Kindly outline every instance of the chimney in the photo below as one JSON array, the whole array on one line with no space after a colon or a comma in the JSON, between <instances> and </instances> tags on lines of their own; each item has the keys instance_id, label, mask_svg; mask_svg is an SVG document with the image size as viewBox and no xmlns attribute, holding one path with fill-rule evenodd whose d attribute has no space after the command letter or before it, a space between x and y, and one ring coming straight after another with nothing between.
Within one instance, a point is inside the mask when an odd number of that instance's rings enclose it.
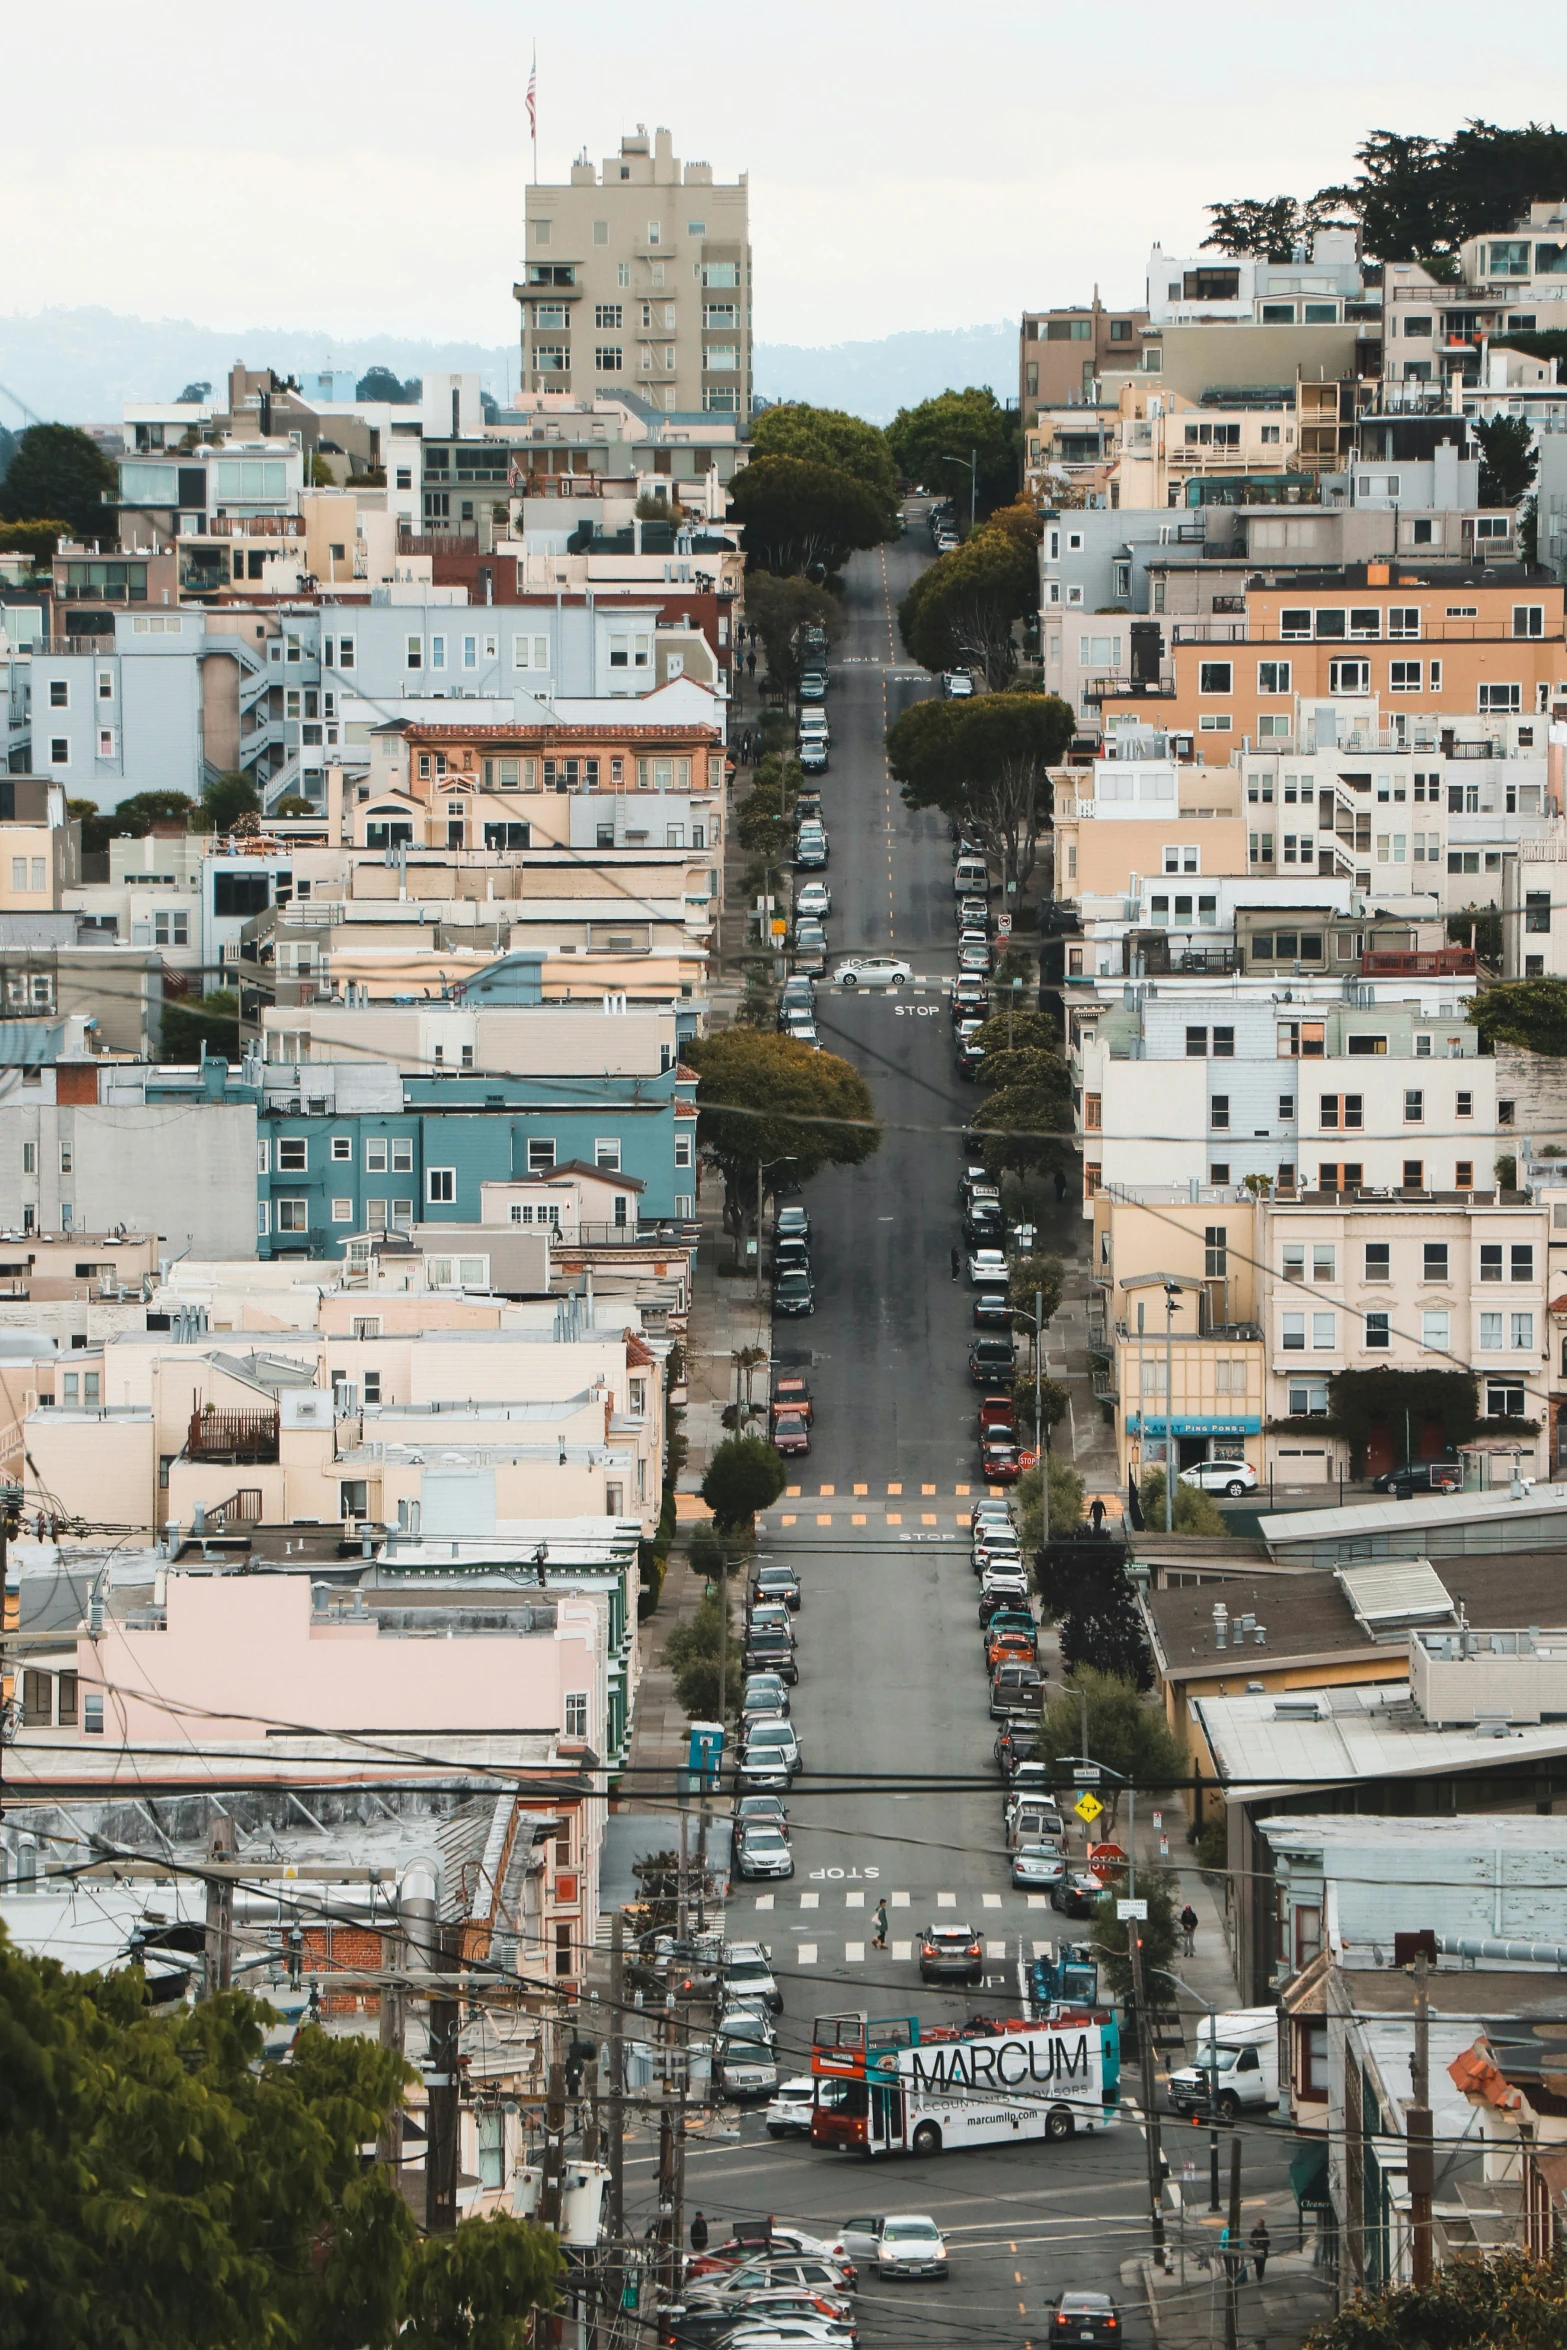
<instances>
[{"instance_id":1,"label":"chimney","mask_svg":"<svg viewBox=\"0 0 1567 2350\"><path fill-rule=\"evenodd\" d=\"M1216 1646L1218 1650L1223 1651L1227 1645L1228 1611L1223 1602L1215 1602L1212 1612Z\"/></svg>"}]
</instances>

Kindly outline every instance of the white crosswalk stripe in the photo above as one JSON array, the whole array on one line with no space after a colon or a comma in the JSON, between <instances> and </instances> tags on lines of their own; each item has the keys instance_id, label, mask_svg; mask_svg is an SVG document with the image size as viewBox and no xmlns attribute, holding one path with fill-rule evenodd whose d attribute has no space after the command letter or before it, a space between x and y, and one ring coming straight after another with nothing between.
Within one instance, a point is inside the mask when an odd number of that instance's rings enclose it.
<instances>
[{"instance_id":1,"label":"white crosswalk stripe","mask_svg":"<svg viewBox=\"0 0 1567 2350\"><path fill-rule=\"evenodd\" d=\"M774 1907L775 1896L769 1894L756 1897L754 1907L759 1912L772 1911Z\"/></svg>"},{"instance_id":2,"label":"white crosswalk stripe","mask_svg":"<svg viewBox=\"0 0 1567 2350\"><path fill-rule=\"evenodd\" d=\"M849 1891L846 1896L846 1907L863 1909L865 1905L865 1896L863 1891Z\"/></svg>"},{"instance_id":3,"label":"white crosswalk stripe","mask_svg":"<svg viewBox=\"0 0 1567 2350\"><path fill-rule=\"evenodd\" d=\"M802 1909L816 1909L819 1905L820 1895L812 1892L805 1892L800 1897Z\"/></svg>"},{"instance_id":4,"label":"white crosswalk stripe","mask_svg":"<svg viewBox=\"0 0 1567 2350\"><path fill-rule=\"evenodd\" d=\"M889 1905L893 1909L902 1908L908 1908L910 1904L910 1895L906 1892L893 1891L888 1897Z\"/></svg>"},{"instance_id":5,"label":"white crosswalk stripe","mask_svg":"<svg viewBox=\"0 0 1567 2350\"><path fill-rule=\"evenodd\" d=\"M955 1894L950 1892L938 1892L936 1896L936 1907L941 1908L955 1908L957 1904L957 1898Z\"/></svg>"},{"instance_id":6,"label":"white crosswalk stripe","mask_svg":"<svg viewBox=\"0 0 1567 2350\"><path fill-rule=\"evenodd\" d=\"M987 1959L1005 1959L1007 1952L1007 1943L1005 1938L987 1939L986 1946Z\"/></svg>"},{"instance_id":7,"label":"white crosswalk stripe","mask_svg":"<svg viewBox=\"0 0 1567 2350\"><path fill-rule=\"evenodd\" d=\"M890 1947L890 1955L896 1961L909 1961L912 1956L912 1942L902 1940L893 1940Z\"/></svg>"},{"instance_id":8,"label":"white crosswalk stripe","mask_svg":"<svg viewBox=\"0 0 1567 2350\"><path fill-rule=\"evenodd\" d=\"M818 1947L815 1943L800 1943L796 1951L796 1962L801 1966L813 1966L817 1963Z\"/></svg>"},{"instance_id":9,"label":"white crosswalk stripe","mask_svg":"<svg viewBox=\"0 0 1567 2350\"><path fill-rule=\"evenodd\" d=\"M845 1945L845 1957L847 1962L852 1963L863 1962L866 1954L866 1946L863 1941L848 1941Z\"/></svg>"},{"instance_id":10,"label":"white crosswalk stripe","mask_svg":"<svg viewBox=\"0 0 1567 2350\"><path fill-rule=\"evenodd\" d=\"M986 1909L999 1909L1002 1905L1002 1896L998 1893L987 1893L981 1896L982 1907Z\"/></svg>"}]
</instances>

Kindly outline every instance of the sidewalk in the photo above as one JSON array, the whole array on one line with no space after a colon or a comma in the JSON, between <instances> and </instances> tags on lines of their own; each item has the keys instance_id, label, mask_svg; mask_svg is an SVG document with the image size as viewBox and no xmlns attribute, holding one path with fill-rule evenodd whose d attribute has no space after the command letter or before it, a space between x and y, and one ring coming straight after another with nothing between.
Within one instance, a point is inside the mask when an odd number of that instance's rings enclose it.
<instances>
[{"instance_id":1,"label":"sidewalk","mask_svg":"<svg viewBox=\"0 0 1567 2350\"><path fill-rule=\"evenodd\" d=\"M1221 2218L1209 2212L1206 2175L1194 2180L1172 2180L1170 2194L1175 2209L1167 2214L1167 2240L1172 2269L1167 2275L1145 2257L1123 2263L1121 2274L1128 2304L1145 2303L1154 2339L1162 2350L1206 2350L1225 2339L1225 2285L1217 2247ZM1309 2229L1304 2250L1295 2250L1299 2233L1294 2198L1287 2192L1242 2198L1241 2230L1243 2239L1264 2215L1274 2245L1260 2286L1249 2258L1237 2302L1237 2339L1242 2344L1285 2350L1335 2313L1335 2286L1330 2272L1316 2263ZM1182 2186L1189 2205L1182 2211Z\"/></svg>"},{"instance_id":2,"label":"sidewalk","mask_svg":"<svg viewBox=\"0 0 1567 2350\"><path fill-rule=\"evenodd\" d=\"M699 1197L700 1239L694 1273L686 1356L688 1454L677 1491L677 1528L658 1609L643 1627L644 1662L636 1699L630 1755L632 1792L623 1808L633 1811L665 1807L676 1791L675 1773L687 1762L688 1724L663 1657L671 1631L694 1615L706 1587L687 1565L686 1544L692 1527L707 1516L697 1496L712 1452L727 1435L720 1416L736 1394L735 1351L751 1348L771 1349L771 1310L766 1293L758 1302L752 1272L741 1278L721 1276L718 1267L733 1262L733 1241L721 1226L722 1193L718 1178L709 1178L706 1195ZM753 1373L753 1396L765 1404L770 1374L765 1360Z\"/></svg>"}]
</instances>

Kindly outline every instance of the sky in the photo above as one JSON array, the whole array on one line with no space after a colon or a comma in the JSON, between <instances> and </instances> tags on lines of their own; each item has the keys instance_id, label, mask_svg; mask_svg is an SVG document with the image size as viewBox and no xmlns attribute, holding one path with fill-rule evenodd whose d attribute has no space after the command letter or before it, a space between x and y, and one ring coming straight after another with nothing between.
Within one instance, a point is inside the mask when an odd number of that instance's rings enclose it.
<instances>
[{"instance_id":1,"label":"sky","mask_svg":"<svg viewBox=\"0 0 1567 2350\"><path fill-rule=\"evenodd\" d=\"M537 42L541 180L561 179L583 146L599 162L637 122L671 128L677 153L750 178L757 337L813 345L998 319L1056 301L1138 298L1150 245L1190 252L1205 232L1205 201L1313 189L1351 174L1354 144L1371 126L1445 133L1473 113L1508 124L1567 115L1563 81L1534 68L1560 51L1560 9L1541 0L1510 0L1498 42L1455 0L1318 0L1306 11L1271 0L1210 0L1199 10L1132 0L1084 8L797 0L787 9L717 9L708 1L448 0L440 10L399 0L321 0L311 9L233 15L175 0L145 10L74 0L69 11L11 9L5 36L7 226L0 304L16 313L79 303L215 326L280 325L503 342L513 338L523 185L533 166L523 99Z\"/></svg>"}]
</instances>

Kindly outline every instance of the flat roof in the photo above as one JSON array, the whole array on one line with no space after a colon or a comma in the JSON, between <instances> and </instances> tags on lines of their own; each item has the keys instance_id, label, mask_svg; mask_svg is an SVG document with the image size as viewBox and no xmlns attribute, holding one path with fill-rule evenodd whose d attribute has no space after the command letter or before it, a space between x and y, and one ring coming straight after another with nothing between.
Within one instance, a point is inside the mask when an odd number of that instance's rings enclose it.
<instances>
[{"instance_id":1,"label":"flat roof","mask_svg":"<svg viewBox=\"0 0 1567 2350\"><path fill-rule=\"evenodd\" d=\"M1414 1711L1408 1681L1191 1699L1224 1786L1252 1802L1260 1796L1291 1794L1303 1783L1332 1787L1347 1783L1497 1768L1567 1753L1567 1721L1510 1727L1501 1738L1480 1727L1432 1727ZM1318 1719L1301 1712L1278 1713L1279 1704L1300 1705L1315 1696L1324 1708Z\"/></svg>"},{"instance_id":2,"label":"flat roof","mask_svg":"<svg viewBox=\"0 0 1567 2350\"><path fill-rule=\"evenodd\" d=\"M1392 1499L1314 1510L1265 1514L1258 1519L1262 1540L1272 1549L1281 1544L1328 1540L1348 1541L1389 1531L1407 1532L1434 1526L1484 1523L1521 1512L1567 1513L1567 1485L1539 1483L1529 1486L1521 1500L1514 1499L1506 1489L1446 1495L1415 1495L1404 1501Z\"/></svg>"}]
</instances>

